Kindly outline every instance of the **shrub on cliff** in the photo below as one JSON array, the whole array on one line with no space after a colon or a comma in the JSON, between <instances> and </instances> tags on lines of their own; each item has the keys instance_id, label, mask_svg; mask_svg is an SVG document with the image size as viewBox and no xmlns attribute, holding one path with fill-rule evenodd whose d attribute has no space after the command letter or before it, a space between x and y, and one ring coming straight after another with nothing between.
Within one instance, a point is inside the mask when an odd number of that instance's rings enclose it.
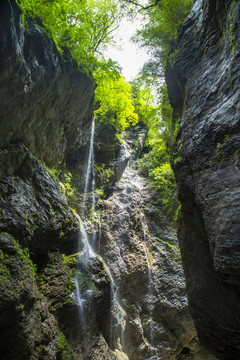
<instances>
[{"instance_id":1,"label":"shrub on cliff","mask_svg":"<svg viewBox=\"0 0 240 360\"><path fill-rule=\"evenodd\" d=\"M96 103L100 104L100 108L96 111L96 116L100 117L105 122L111 123L118 129L124 129L131 123L133 124L137 122L138 118L131 100L131 86L120 75L120 70L116 63L110 59L105 59L103 55L103 51L111 40L111 33L117 26L118 22L125 13L120 11L122 6L118 0L78 0L74 1L68 0L53 0L49 1L27 0L16 0L22 11L22 18L24 26L27 26L27 20L29 17L42 26L46 34L53 39L59 52L66 58L66 52L71 59L75 59L80 67L81 71L85 72L89 77L93 77L97 85L95 96Z\"/></svg>"}]
</instances>

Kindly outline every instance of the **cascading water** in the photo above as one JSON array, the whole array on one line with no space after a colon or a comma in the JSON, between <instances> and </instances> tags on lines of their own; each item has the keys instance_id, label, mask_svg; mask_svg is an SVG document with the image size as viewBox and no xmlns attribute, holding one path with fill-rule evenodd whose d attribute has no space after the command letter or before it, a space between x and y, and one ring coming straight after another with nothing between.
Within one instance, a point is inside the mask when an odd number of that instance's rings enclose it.
<instances>
[{"instance_id":1,"label":"cascading water","mask_svg":"<svg viewBox=\"0 0 240 360\"><path fill-rule=\"evenodd\" d=\"M86 174L84 189L82 209L82 215L85 215L85 208L87 196L87 193L90 189L90 178L92 173L92 206L95 207L95 200L93 188L95 187L94 160L94 150L93 152L94 144L94 138L95 122L93 117L93 119L91 127L91 131L89 149L87 161ZM79 234L78 247L79 255L78 262L84 265L87 265L90 259L96 256L95 255L90 246L89 243L88 235L85 229L82 219L78 215L79 223ZM85 297L82 293L79 279L79 275L81 271L77 264L76 274L74 278L75 289L76 289L74 296L76 302L79 307L79 314L82 322L85 322L85 312L84 308L87 301ZM91 291L87 292L88 297L91 296ZM83 243L83 248L81 247Z\"/></svg>"},{"instance_id":2,"label":"cascading water","mask_svg":"<svg viewBox=\"0 0 240 360\"><path fill-rule=\"evenodd\" d=\"M94 160L94 144L95 124L95 120L93 117L91 128L91 132L90 139L88 156L87 161L86 174L85 181L83 198L83 202L82 206L83 210L82 212L84 215L86 202L87 193L91 190L94 193L95 187L95 179ZM95 207L95 198L94 194L92 196L92 207ZM92 189L90 189L90 177L92 174Z\"/></svg>"},{"instance_id":3,"label":"cascading water","mask_svg":"<svg viewBox=\"0 0 240 360\"><path fill-rule=\"evenodd\" d=\"M105 265L106 271L108 272L111 282L111 308L110 325L109 344L111 348L117 347L121 351L124 347L124 332L126 324L126 313L120 303L118 289L112 277L110 269Z\"/></svg>"},{"instance_id":4,"label":"cascading water","mask_svg":"<svg viewBox=\"0 0 240 360\"><path fill-rule=\"evenodd\" d=\"M74 279L74 284L76 290L72 297L76 300L75 301L79 308L79 314L80 318L83 323L86 321L85 316L85 306L89 297L91 296L92 292L91 290L88 290L84 296L81 290L81 286L80 282L79 277L81 270L79 264L85 265L86 266L90 260L91 259L95 257L95 255L91 248L89 244L88 235L84 227L84 225L81 219L77 214L76 216L78 217L80 230L79 233L79 241L78 239L79 245L79 253L78 262ZM83 242L83 247L81 250L80 247Z\"/></svg>"},{"instance_id":5,"label":"cascading water","mask_svg":"<svg viewBox=\"0 0 240 360\"><path fill-rule=\"evenodd\" d=\"M148 345L150 350L154 352L153 342L154 334L153 307L154 309L154 288L155 288L153 276L153 267L152 258L151 254L149 250L151 246L149 240L150 238L146 220L144 215L142 212L141 216L141 220L143 232L143 245L145 253L146 259L147 272L148 280L148 290L147 294L149 315L148 326ZM125 185L122 191L126 199L126 203L130 206L130 199L131 193L135 191L141 193L145 185L145 180L138 175L135 170L130 167L127 167L124 172L122 178ZM139 205L141 209L141 204L139 204Z\"/></svg>"},{"instance_id":6,"label":"cascading water","mask_svg":"<svg viewBox=\"0 0 240 360\"><path fill-rule=\"evenodd\" d=\"M111 287L111 308L109 345L113 348L113 338L118 338L119 349L121 349L123 342L123 335L126 322L126 313L120 304L117 293L117 287L114 282L110 269L105 264L105 268L109 276ZM93 118L89 145L89 150L87 160L83 199L82 208L82 216L86 217L86 204L89 192L91 192L92 199L91 200L91 206L92 218L94 219L96 214L95 209L96 205L95 190L95 170L94 147L94 136L95 128L94 119ZM83 220L79 217L79 225L80 229L79 234L79 262L83 265L87 266L90 260L98 256L97 255L90 245L90 241L95 250L100 251L101 221L101 215L99 211L98 216L99 240L98 249L96 249L96 235L97 233L94 228L94 222L92 222L91 230L92 236L89 240L89 236L84 226ZM79 313L81 322L86 324L87 319L86 318L85 308L92 294L90 289L83 294L81 291L81 285L77 276L76 275L74 281L76 290L74 296L75 300L79 307ZM80 267L77 267L76 273L80 273L81 271Z\"/></svg>"}]
</instances>

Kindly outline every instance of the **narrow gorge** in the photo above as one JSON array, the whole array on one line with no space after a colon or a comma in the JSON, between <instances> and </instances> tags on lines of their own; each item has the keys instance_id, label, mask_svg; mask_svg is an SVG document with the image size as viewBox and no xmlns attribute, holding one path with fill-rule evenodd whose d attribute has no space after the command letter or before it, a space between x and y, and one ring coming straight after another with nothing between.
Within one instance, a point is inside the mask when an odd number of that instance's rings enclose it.
<instances>
[{"instance_id":1,"label":"narrow gorge","mask_svg":"<svg viewBox=\"0 0 240 360\"><path fill-rule=\"evenodd\" d=\"M195 0L178 34L175 55L166 67L166 81L170 103L173 110L172 121L178 131L172 132L171 163L175 176L180 204L177 221L170 219L161 201L162 193L150 180L140 162L151 149L146 140L150 127L142 121L124 128L119 137L119 128L94 115L101 105L95 98L97 83L69 54L69 49L60 50L44 29L40 20L28 20L24 27L22 12L14 0L5 0L1 3L0 43L0 246L0 359L5 360L235 360L240 359L239 302L239 192L239 127L240 99L239 78L240 72L239 31L240 1L209 0Z\"/></svg>"}]
</instances>

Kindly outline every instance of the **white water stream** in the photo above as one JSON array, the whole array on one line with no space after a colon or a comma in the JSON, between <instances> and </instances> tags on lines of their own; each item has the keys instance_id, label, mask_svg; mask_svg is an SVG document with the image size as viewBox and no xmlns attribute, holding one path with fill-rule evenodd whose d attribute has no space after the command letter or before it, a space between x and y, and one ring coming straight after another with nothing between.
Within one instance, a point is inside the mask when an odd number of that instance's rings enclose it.
<instances>
[{"instance_id":1,"label":"white water stream","mask_svg":"<svg viewBox=\"0 0 240 360\"><path fill-rule=\"evenodd\" d=\"M85 181L83 197L83 205L82 203L83 213L85 210L86 201L87 193L90 191L94 192L95 188L95 182L94 157L94 144L95 124L95 119L93 118L91 127L91 131L89 148L87 162L86 174ZM92 206L95 207L95 197L93 194L92 199ZM90 190L90 177L92 174L92 187Z\"/></svg>"},{"instance_id":2,"label":"white water stream","mask_svg":"<svg viewBox=\"0 0 240 360\"><path fill-rule=\"evenodd\" d=\"M92 190L95 186L94 161L94 142L95 122L93 117L91 128L90 140L87 161L86 173L84 190L82 208L82 215L85 215L85 209L87 197L87 194L90 190L90 177L92 176ZM79 235L78 244L79 258L79 262L85 265L87 265L90 260L96 256L89 243L89 238L84 226L82 219L77 215L79 222ZM81 291L81 285L78 277L80 270L77 265L76 274L74 280L75 288L76 290L74 296L76 302L79 307L79 311L80 319L83 323L86 321L85 316L85 310L84 308L86 304L88 299L84 297ZM92 191L92 204L95 208L95 200L94 191ZM87 292L89 298L92 295L91 290ZM83 248L81 247L83 243Z\"/></svg>"},{"instance_id":3,"label":"white water stream","mask_svg":"<svg viewBox=\"0 0 240 360\"><path fill-rule=\"evenodd\" d=\"M105 263L105 268L109 276L111 284L111 303L110 328L110 347L113 347L113 342L116 343L116 337L118 338L117 342L120 351L123 346L124 338L124 333L126 322L126 314L119 301L117 287L114 281L110 270ZM93 193L92 194L91 209L93 220L96 214L95 209L96 205L95 190L95 170L94 147L94 135L95 129L94 118L91 127L91 131L87 161L85 181L81 215L86 216L86 204L89 192ZM98 256L94 251L90 245L89 236L84 226L82 219L78 216L80 229L79 234L79 260L81 264L87 265L90 260ZM79 308L80 321L85 325L87 321L87 315L86 308L89 298L91 298L93 291L89 290L83 294L81 292L81 282L80 284L77 274L74 279L75 287L75 292L73 296ZM96 236L97 232L93 229L94 225L92 223L92 233L91 244L93 244L94 250L96 247ZM98 218L99 238L98 251L100 252L101 221L100 212ZM76 268L79 273L81 268Z\"/></svg>"}]
</instances>

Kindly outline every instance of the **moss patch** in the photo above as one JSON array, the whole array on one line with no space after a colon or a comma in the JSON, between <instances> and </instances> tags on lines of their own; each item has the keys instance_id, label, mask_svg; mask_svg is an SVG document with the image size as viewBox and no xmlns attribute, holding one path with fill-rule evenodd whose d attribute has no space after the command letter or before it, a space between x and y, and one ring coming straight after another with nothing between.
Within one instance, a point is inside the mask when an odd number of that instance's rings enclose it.
<instances>
[{"instance_id":1,"label":"moss patch","mask_svg":"<svg viewBox=\"0 0 240 360\"><path fill-rule=\"evenodd\" d=\"M59 334L58 345L58 355L59 360L74 360L74 354L65 337L63 333L61 333Z\"/></svg>"}]
</instances>

